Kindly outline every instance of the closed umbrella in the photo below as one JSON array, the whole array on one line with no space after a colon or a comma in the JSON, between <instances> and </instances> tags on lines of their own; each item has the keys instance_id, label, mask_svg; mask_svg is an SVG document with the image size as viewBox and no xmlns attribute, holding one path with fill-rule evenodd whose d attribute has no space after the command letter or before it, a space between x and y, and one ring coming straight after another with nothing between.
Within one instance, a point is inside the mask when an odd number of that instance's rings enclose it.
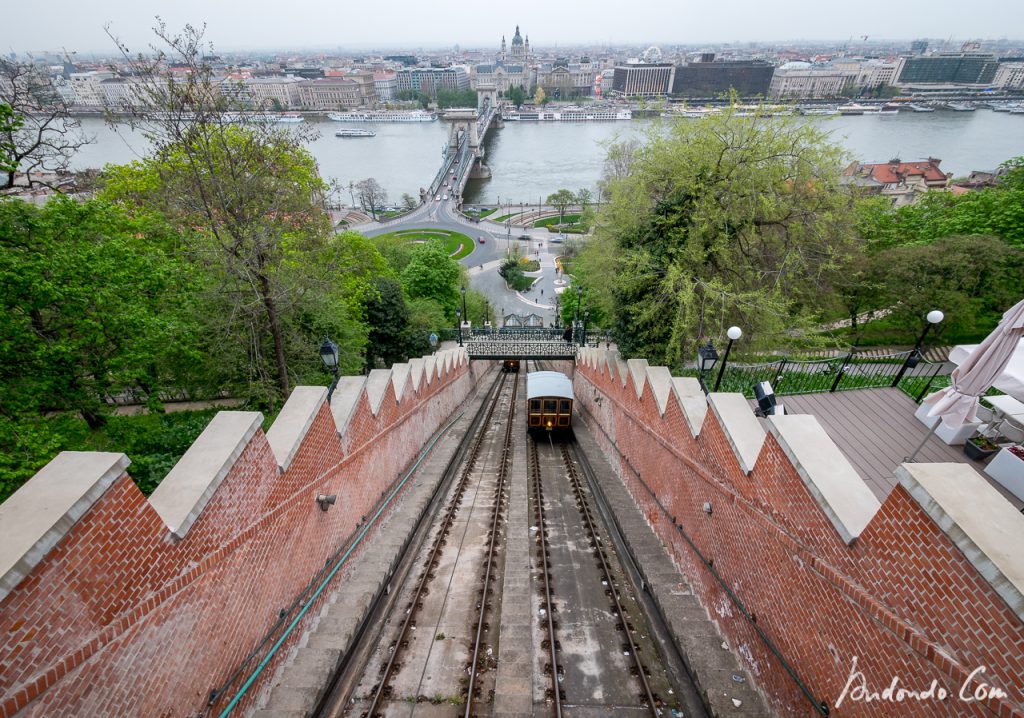
<instances>
[{"instance_id":1,"label":"closed umbrella","mask_svg":"<svg viewBox=\"0 0 1024 718\"><path fill-rule=\"evenodd\" d=\"M1024 333L1024 299L1005 312L999 324L970 354L951 375L951 385L926 397L922 403L931 406L927 416L937 418L928 435L907 460L912 462L917 453L937 427L940 421L953 428L957 428L970 421L975 421L980 396L988 390L1004 370Z\"/></svg>"}]
</instances>

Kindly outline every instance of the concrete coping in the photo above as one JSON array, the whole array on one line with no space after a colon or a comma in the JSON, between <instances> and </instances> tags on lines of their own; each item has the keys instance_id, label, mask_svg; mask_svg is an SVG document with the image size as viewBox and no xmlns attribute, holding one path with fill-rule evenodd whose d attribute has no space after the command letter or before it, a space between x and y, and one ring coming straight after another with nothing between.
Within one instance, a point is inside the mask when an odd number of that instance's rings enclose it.
<instances>
[{"instance_id":1,"label":"concrete coping","mask_svg":"<svg viewBox=\"0 0 1024 718\"><path fill-rule=\"evenodd\" d=\"M267 434L267 438L281 471L287 471L296 453L327 397L327 388L316 386L299 386L294 389Z\"/></svg>"},{"instance_id":2,"label":"concrete coping","mask_svg":"<svg viewBox=\"0 0 1024 718\"><path fill-rule=\"evenodd\" d=\"M331 398L331 410L339 434L344 433L359 401L366 381L366 376L362 375L354 376L340 376Z\"/></svg>"},{"instance_id":3,"label":"concrete coping","mask_svg":"<svg viewBox=\"0 0 1024 718\"><path fill-rule=\"evenodd\" d=\"M750 405L741 393L710 393L708 397L708 401L732 448L738 459L741 470L748 474L751 472L762 447L767 431L754 414Z\"/></svg>"},{"instance_id":4,"label":"concrete coping","mask_svg":"<svg viewBox=\"0 0 1024 718\"><path fill-rule=\"evenodd\" d=\"M410 365L407 363L396 363L391 366L392 378L392 383L394 390L396 400L400 402L405 391L410 374Z\"/></svg>"},{"instance_id":5,"label":"concrete coping","mask_svg":"<svg viewBox=\"0 0 1024 718\"><path fill-rule=\"evenodd\" d=\"M433 382L437 375L438 369L438 361L436 353L428 356L424 357L424 378L428 386Z\"/></svg>"},{"instance_id":6,"label":"concrete coping","mask_svg":"<svg viewBox=\"0 0 1024 718\"><path fill-rule=\"evenodd\" d=\"M878 511L880 503L815 417L811 415L779 415L770 417L768 424L773 435L807 487L846 544L850 545L861 533Z\"/></svg>"},{"instance_id":7,"label":"concrete coping","mask_svg":"<svg viewBox=\"0 0 1024 718\"><path fill-rule=\"evenodd\" d=\"M124 474L130 462L124 453L65 451L60 453L0 505L0 601L4 600L59 542L117 479Z\"/></svg>"},{"instance_id":8,"label":"concrete coping","mask_svg":"<svg viewBox=\"0 0 1024 718\"><path fill-rule=\"evenodd\" d=\"M422 357L411 358L409 362L410 370L410 379L413 390L418 392L422 383L423 383L426 364L426 359Z\"/></svg>"},{"instance_id":9,"label":"concrete coping","mask_svg":"<svg viewBox=\"0 0 1024 718\"><path fill-rule=\"evenodd\" d=\"M264 417L260 412L223 411L218 413L150 496L150 503L175 536L182 539L188 532L261 425Z\"/></svg>"},{"instance_id":10,"label":"concrete coping","mask_svg":"<svg viewBox=\"0 0 1024 718\"><path fill-rule=\"evenodd\" d=\"M609 358L610 370L610 375L613 377L617 376L622 387L626 386L629 374L628 363L619 356L618 352L613 352L614 355Z\"/></svg>"},{"instance_id":11,"label":"concrete coping","mask_svg":"<svg viewBox=\"0 0 1024 718\"><path fill-rule=\"evenodd\" d=\"M646 371L648 367L647 359L637 358L626 359L626 365L629 374L632 379L634 389L639 400L642 396L646 378Z\"/></svg>"},{"instance_id":12,"label":"concrete coping","mask_svg":"<svg viewBox=\"0 0 1024 718\"><path fill-rule=\"evenodd\" d=\"M390 369L375 369L370 371L365 384L365 389L370 408L374 416L378 415L387 391L391 385L391 381L392 373Z\"/></svg>"},{"instance_id":13,"label":"concrete coping","mask_svg":"<svg viewBox=\"0 0 1024 718\"><path fill-rule=\"evenodd\" d=\"M674 389L673 379L668 368L663 366L645 367L645 374L646 380L657 403L660 415L664 416L668 406L669 399Z\"/></svg>"},{"instance_id":14,"label":"concrete coping","mask_svg":"<svg viewBox=\"0 0 1024 718\"><path fill-rule=\"evenodd\" d=\"M970 562L1017 615L1019 619L1024 620L1024 543L1024 516L1019 512L971 466L953 463L906 463L896 468L895 474L900 483L939 527L960 549Z\"/></svg>"},{"instance_id":15,"label":"concrete coping","mask_svg":"<svg viewBox=\"0 0 1024 718\"><path fill-rule=\"evenodd\" d=\"M695 438L700 434L708 408L708 401L698 379L693 377L673 377L672 382L683 414L689 427L691 435Z\"/></svg>"}]
</instances>

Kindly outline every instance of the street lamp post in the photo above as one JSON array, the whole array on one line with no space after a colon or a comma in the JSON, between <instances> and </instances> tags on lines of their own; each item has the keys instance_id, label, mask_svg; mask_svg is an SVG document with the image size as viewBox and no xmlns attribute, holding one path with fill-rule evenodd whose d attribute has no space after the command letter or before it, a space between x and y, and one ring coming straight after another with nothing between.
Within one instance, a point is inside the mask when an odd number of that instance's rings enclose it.
<instances>
[{"instance_id":1,"label":"street lamp post","mask_svg":"<svg viewBox=\"0 0 1024 718\"><path fill-rule=\"evenodd\" d=\"M925 318L926 320L923 330L916 343L914 348L908 355L896 376L891 386L896 387L908 369L916 367L920 360L921 356L921 349L926 336L931 326L940 323L944 318L944 313L939 310L933 310L928 312Z\"/></svg>"},{"instance_id":2,"label":"street lamp post","mask_svg":"<svg viewBox=\"0 0 1024 718\"><path fill-rule=\"evenodd\" d=\"M464 284L463 284L460 289L462 297L462 316L464 316L468 319L468 315L466 309L466 288Z\"/></svg>"},{"instance_id":3,"label":"street lamp post","mask_svg":"<svg viewBox=\"0 0 1024 718\"><path fill-rule=\"evenodd\" d=\"M462 333L462 324L461 320L462 314L461 310L457 308L455 313L457 318L457 333L459 346L462 347L463 346Z\"/></svg>"},{"instance_id":4,"label":"street lamp post","mask_svg":"<svg viewBox=\"0 0 1024 718\"><path fill-rule=\"evenodd\" d=\"M333 380L328 389L328 404L339 379L338 358L339 358L338 345L329 338L325 336L319 350L320 357L326 368L333 374Z\"/></svg>"},{"instance_id":5,"label":"street lamp post","mask_svg":"<svg viewBox=\"0 0 1024 718\"><path fill-rule=\"evenodd\" d=\"M713 391L718 391L727 363L733 342L742 336L742 330L736 326L732 326L727 331L727 335L729 342L721 364L714 386Z\"/></svg>"},{"instance_id":6,"label":"street lamp post","mask_svg":"<svg viewBox=\"0 0 1024 718\"><path fill-rule=\"evenodd\" d=\"M590 310L586 309L583 313L583 320L581 336L580 341L580 346L586 346L587 336L587 330L589 318Z\"/></svg>"}]
</instances>

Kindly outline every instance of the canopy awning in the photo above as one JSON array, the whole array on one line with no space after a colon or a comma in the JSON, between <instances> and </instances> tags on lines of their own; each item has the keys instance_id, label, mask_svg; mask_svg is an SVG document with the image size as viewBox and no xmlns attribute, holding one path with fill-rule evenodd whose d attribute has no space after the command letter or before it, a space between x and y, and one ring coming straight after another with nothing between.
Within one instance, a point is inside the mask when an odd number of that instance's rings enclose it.
<instances>
[{"instance_id":1,"label":"canopy awning","mask_svg":"<svg viewBox=\"0 0 1024 718\"><path fill-rule=\"evenodd\" d=\"M1020 339L1005 369L993 383L993 387L1024 402L1024 339ZM956 345L949 355L949 360L959 366L978 345Z\"/></svg>"}]
</instances>

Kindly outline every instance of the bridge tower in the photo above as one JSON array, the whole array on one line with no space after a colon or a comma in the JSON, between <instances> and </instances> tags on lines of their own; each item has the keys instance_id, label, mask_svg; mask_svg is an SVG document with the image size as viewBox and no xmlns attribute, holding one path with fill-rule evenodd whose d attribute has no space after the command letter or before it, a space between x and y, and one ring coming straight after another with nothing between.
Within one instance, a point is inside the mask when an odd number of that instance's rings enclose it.
<instances>
[{"instance_id":1,"label":"bridge tower","mask_svg":"<svg viewBox=\"0 0 1024 718\"><path fill-rule=\"evenodd\" d=\"M444 112L443 118L450 122L449 135L449 146L451 151L457 150L459 144L461 133L465 132L469 142L469 150L475 154L479 153L479 136L477 128L477 111L473 109L451 109Z\"/></svg>"},{"instance_id":2,"label":"bridge tower","mask_svg":"<svg viewBox=\"0 0 1024 718\"><path fill-rule=\"evenodd\" d=\"M497 106L498 96L496 85L492 82L483 82L477 84L478 104L478 110L482 113L486 111L489 107Z\"/></svg>"}]
</instances>

